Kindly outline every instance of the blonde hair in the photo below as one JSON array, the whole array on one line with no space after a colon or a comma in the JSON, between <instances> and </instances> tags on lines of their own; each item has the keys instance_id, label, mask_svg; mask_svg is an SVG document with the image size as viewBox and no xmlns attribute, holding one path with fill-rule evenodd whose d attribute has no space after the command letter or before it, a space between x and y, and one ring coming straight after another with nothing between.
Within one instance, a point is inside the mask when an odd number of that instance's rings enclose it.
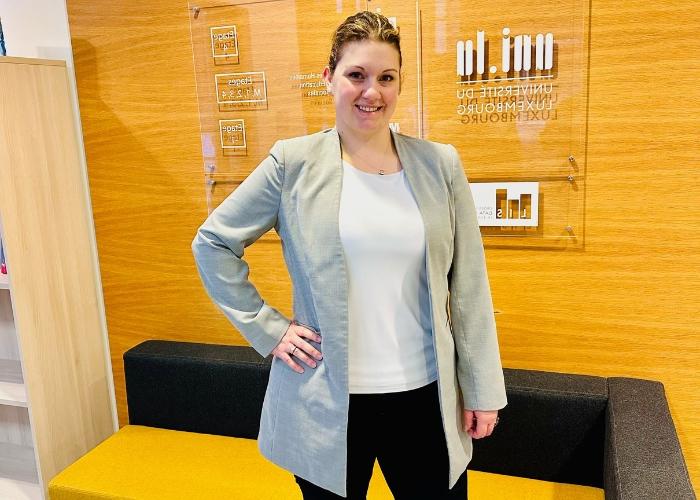
<instances>
[{"instance_id":1,"label":"blonde hair","mask_svg":"<svg viewBox=\"0 0 700 500\"><path fill-rule=\"evenodd\" d=\"M399 30L392 25L386 17L381 14L368 11L361 11L349 17L338 26L333 34L331 50L328 64L331 74L334 73L336 66L342 55L342 50L345 44L356 41L368 40L388 43L394 47L399 52L399 70L401 67L402 61Z\"/></svg>"}]
</instances>

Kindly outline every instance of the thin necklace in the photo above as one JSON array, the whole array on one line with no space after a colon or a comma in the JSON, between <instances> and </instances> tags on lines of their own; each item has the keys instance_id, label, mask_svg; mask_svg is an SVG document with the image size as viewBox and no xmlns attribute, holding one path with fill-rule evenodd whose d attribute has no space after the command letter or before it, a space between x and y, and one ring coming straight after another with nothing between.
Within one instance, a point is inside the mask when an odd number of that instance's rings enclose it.
<instances>
[{"instance_id":1,"label":"thin necklace","mask_svg":"<svg viewBox=\"0 0 700 500\"><path fill-rule=\"evenodd\" d=\"M391 150L392 144L392 140L390 136L390 138L388 148L386 149L384 153L384 157L386 157L386 153ZM379 175L385 175L385 173L386 173L384 169L379 169L378 172ZM341 155L342 157L342 137L339 133L339 137L341 137ZM360 159L366 162L366 160L359 155L355 155L361 158Z\"/></svg>"}]
</instances>

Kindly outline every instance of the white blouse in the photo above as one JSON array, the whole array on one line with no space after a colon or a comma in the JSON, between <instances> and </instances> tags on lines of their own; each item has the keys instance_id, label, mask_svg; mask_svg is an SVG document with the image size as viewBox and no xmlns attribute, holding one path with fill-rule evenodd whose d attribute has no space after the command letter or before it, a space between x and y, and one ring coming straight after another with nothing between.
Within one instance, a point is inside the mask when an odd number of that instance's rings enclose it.
<instances>
[{"instance_id":1,"label":"white blouse","mask_svg":"<svg viewBox=\"0 0 700 500\"><path fill-rule=\"evenodd\" d=\"M427 281L424 226L421 215L403 170L395 173L381 175L364 172L343 161L343 180L340 204L339 229L348 271L349 297L349 393L382 393L404 391L418 388L437 380L437 373L431 323L430 303Z\"/></svg>"}]
</instances>

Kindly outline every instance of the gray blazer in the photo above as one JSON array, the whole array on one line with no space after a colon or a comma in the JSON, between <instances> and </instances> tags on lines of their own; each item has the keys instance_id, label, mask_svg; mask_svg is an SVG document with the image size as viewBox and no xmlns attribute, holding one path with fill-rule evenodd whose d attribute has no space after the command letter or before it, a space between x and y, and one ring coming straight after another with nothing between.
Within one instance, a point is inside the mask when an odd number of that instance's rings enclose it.
<instances>
[{"instance_id":1,"label":"gray blazer","mask_svg":"<svg viewBox=\"0 0 700 500\"><path fill-rule=\"evenodd\" d=\"M324 354L316 369L306 367L303 374L296 373L281 360L274 357L262 412L258 442L261 453L271 461L301 477L341 496L346 496L347 426L349 401L348 378L348 277L339 233L338 218L342 176L340 141L335 128L310 135L276 142L270 152L240 186L214 210L199 229L191 247L207 293L258 353L268 356L287 330L291 320L265 302L248 279L248 265L243 259L245 248L274 226L282 241L283 255L292 281L294 319L321 334L321 344L311 343ZM483 248L472 196L455 147L392 133L394 143L423 218L426 238L426 261L441 411L450 459L449 487L453 486L473 456L471 439L462 429L462 409L483 410L502 409L507 403Z\"/></svg>"}]
</instances>

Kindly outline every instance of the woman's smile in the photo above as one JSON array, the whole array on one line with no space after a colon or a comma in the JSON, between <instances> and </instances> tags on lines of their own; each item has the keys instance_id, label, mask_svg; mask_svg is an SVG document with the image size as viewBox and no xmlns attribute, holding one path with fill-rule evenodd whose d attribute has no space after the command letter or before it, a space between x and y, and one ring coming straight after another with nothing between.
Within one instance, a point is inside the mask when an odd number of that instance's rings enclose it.
<instances>
[{"instance_id":1,"label":"woman's smile","mask_svg":"<svg viewBox=\"0 0 700 500\"><path fill-rule=\"evenodd\" d=\"M386 108L383 106L373 106L359 105L355 105L356 110L357 110L360 117L368 119L381 118L383 114L382 111Z\"/></svg>"},{"instance_id":2,"label":"woman's smile","mask_svg":"<svg viewBox=\"0 0 700 500\"><path fill-rule=\"evenodd\" d=\"M356 105L356 106L361 112L368 113L373 113L378 111L382 109L384 107L382 106L370 106Z\"/></svg>"}]
</instances>

